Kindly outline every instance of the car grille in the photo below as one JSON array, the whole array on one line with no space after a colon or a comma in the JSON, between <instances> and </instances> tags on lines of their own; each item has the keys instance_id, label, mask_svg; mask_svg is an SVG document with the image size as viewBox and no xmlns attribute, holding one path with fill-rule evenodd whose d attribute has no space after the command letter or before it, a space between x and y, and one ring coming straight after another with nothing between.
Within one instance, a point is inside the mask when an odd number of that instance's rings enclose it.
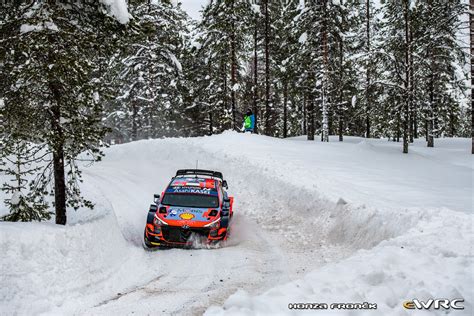
<instances>
[{"instance_id":1,"label":"car grille","mask_svg":"<svg viewBox=\"0 0 474 316\"><path fill-rule=\"evenodd\" d=\"M182 227L172 226L162 226L162 233L165 240L171 242L187 242L193 232L207 237L209 233L209 229L207 228L195 228L183 229Z\"/></svg>"}]
</instances>

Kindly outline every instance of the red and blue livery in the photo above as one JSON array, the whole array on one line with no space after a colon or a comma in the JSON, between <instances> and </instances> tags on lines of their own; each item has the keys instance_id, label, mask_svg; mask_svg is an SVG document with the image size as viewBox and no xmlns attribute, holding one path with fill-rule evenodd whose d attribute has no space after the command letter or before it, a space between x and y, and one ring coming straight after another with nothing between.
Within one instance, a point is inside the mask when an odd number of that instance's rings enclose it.
<instances>
[{"instance_id":1,"label":"red and blue livery","mask_svg":"<svg viewBox=\"0 0 474 316\"><path fill-rule=\"evenodd\" d=\"M155 194L154 199L155 203L150 205L144 235L144 245L145 249L164 247L192 247L193 243L191 236L197 235L211 245L227 239L229 233L230 223L233 216L233 197L227 195L228 186L221 172L197 169L179 169L165 190L161 195Z\"/></svg>"}]
</instances>

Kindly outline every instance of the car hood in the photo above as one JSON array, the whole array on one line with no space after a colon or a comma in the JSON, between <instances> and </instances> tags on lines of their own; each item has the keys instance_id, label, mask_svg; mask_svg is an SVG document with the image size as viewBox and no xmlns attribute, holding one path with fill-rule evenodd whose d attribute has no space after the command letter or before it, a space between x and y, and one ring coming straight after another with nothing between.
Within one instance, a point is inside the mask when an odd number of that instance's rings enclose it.
<instances>
[{"instance_id":1,"label":"car hood","mask_svg":"<svg viewBox=\"0 0 474 316\"><path fill-rule=\"evenodd\" d=\"M209 221L208 217L204 217L203 214L207 212L210 209L206 208L202 208L180 207L176 207L170 206L168 209L168 214L165 219L168 220L176 220L199 221Z\"/></svg>"}]
</instances>

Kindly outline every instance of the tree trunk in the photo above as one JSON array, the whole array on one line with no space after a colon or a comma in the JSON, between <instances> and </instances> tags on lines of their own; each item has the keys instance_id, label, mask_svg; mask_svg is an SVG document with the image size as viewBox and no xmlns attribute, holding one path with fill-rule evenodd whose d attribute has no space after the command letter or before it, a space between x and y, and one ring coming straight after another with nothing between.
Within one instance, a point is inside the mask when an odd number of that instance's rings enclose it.
<instances>
[{"instance_id":1,"label":"tree trunk","mask_svg":"<svg viewBox=\"0 0 474 316\"><path fill-rule=\"evenodd\" d=\"M323 0L323 12L322 33L323 63L322 86L321 92L322 94L322 129L321 140L324 142L329 142L328 119L328 110L326 102L326 88L327 82L328 60L328 45L327 40L328 42L327 29L327 13L326 15L327 7L327 0Z\"/></svg>"},{"instance_id":2,"label":"tree trunk","mask_svg":"<svg viewBox=\"0 0 474 316\"><path fill-rule=\"evenodd\" d=\"M331 112L328 106L329 105L334 104L330 96L329 95L326 99L326 101L327 107L326 105L328 116L327 114L328 128L328 135L330 135L333 130L334 115L332 111Z\"/></svg>"},{"instance_id":3,"label":"tree trunk","mask_svg":"<svg viewBox=\"0 0 474 316\"><path fill-rule=\"evenodd\" d=\"M410 0L405 0L404 14L405 24L405 85L405 99L403 123L403 153L408 153L408 149L409 137L408 133L409 125L408 127L409 122L410 100L410 78L409 53L410 49L409 28L409 4Z\"/></svg>"},{"instance_id":4,"label":"tree trunk","mask_svg":"<svg viewBox=\"0 0 474 316\"><path fill-rule=\"evenodd\" d=\"M253 72L253 112L255 120L254 129L254 133L258 133L258 78L258 26L258 15L255 20L254 37L254 49Z\"/></svg>"},{"instance_id":5,"label":"tree trunk","mask_svg":"<svg viewBox=\"0 0 474 316\"><path fill-rule=\"evenodd\" d=\"M236 71L237 65L236 56L235 29L235 25L234 16L232 16L231 31L231 88L231 109L232 119L231 128L236 131L236 90L235 92L236 86ZM234 12L234 1L231 1L231 11Z\"/></svg>"},{"instance_id":6,"label":"tree trunk","mask_svg":"<svg viewBox=\"0 0 474 316\"><path fill-rule=\"evenodd\" d=\"M341 113L339 115L338 130L339 140L341 143L343 140L343 121L342 116L343 118L342 112L341 110Z\"/></svg>"},{"instance_id":7,"label":"tree trunk","mask_svg":"<svg viewBox=\"0 0 474 316\"><path fill-rule=\"evenodd\" d=\"M433 133L434 127L434 123L433 119L434 115L434 101L435 103L434 96L434 76L433 71L431 68L430 81L430 86L429 84L430 90L430 102L426 120L427 132L427 147L434 147L434 137ZM430 63L433 63L432 59Z\"/></svg>"},{"instance_id":8,"label":"tree trunk","mask_svg":"<svg viewBox=\"0 0 474 316\"><path fill-rule=\"evenodd\" d=\"M470 18L470 37L471 69L471 142L472 140L471 149L471 153L474 154L474 19L473 15L474 5L471 0L470 9L469 20Z\"/></svg>"},{"instance_id":9,"label":"tree trunk","mask_svg":"<svg viewBox=\"0 0 474 316\"><path fill-rule=\"evenodd\" d=\"M292 113L293 111L297 112L294 114L297 114L301 112L301 109L297 107L297 103L295 100L295 94L293 93L289 93L288 102L289 102L289 106L287 110L287 112L288 112ZM294 129L288 129L289 131L288 133L290 136L294 134L297 135L298 132L293 128ZM294 85L290 85L289 90L291 91L295 91L295 87ZM294 127L293 126L290 121L289 123L290 127ZM290 131L294 130L294 133L290 132ZM288 117L288 113L287 114Z\"/></svg>"},{"instance_id":10,"label":"tree trunk","mask_svg":"<svg viewBox=\"0 0 474 316\"><path fill-rule=\"evenodd\" d=\"M264 11L265 33L265 37L264 35L265 41L265 135L271 135L271 119L270 96L270 72L269 49L270 51L269 43L270 21L269 22L268 0L263 0L264 7Z\"/></svg>"},{"instance_id":11,"label":"tree trunk","mask_svg":"<svg viewBox=\"0 0 474 316\"><path fill-rule=\"evenodd\" d=\"M410 110L410 143L414 143L414 129L416 113L415 103L413 101L414 81L413 60L413 56L411 47L411 43L413 43L413 35L412 26L410 23L409 32L409 40L410 44L409 49L409 69L410 83L409 88Z\"/></svg>"},{"instance_id":12,"label":"tree trunk","mask_svg":"<svg viewBox=\"0 0 474 316\"><path fill-rule=\"evenodd\" d=\"M401 135L400 130L401 116L400 111L399 109L397 116L397 125L396 129L397 127L396 134L396 142L400 142L400 137Z\"/></svg>"},{"instance_id":13,"label":"tree trunk","mask_svg":"<svg viewBox=\"0 0 474 316\"><path fill-rule=\"evenodd\" d=\"M209 123L210 121L209 128L209 135L212 135L213 133L213 118L212 111L210 111L209 114Z\"/></svg>"},{"instance_id":14,"label":"tree trunk","mask_svg":"<svg viewBox=\"0 0 474 316\"><path fill-rule=\"evenodd\" d=\"M151 110L155 107L151 106L148 110L149 110L148 116L147 131L147 137L148 139L152 139L154 135L153 134L153 129L154 131L153 124L154 120L153 119L153 110Z\"/></svg>"},{"instance_id":15,"label":"tree trunk","mask_svg":"<svg viewBox=\"0 0 474 316\"><path fill-rule=\"evenodd\" d=\"M310 97L309 100L307 110L307 116L308 114L307 121L307 140L314 141L315 128L314 123L314 101L312 97Z\"/></svg>"},{"instance_id":16,"label":"tree trunk","mask_svg":"<svg viewBox=\"0 0 474 316\"><path fill-rule=\"evenodd\" d=\"M53 146L53 158L54 180L54 191L56 219L56 224L65 225L67 220L66 213L66 189L65 178L64 155L64 140L63 131L61 125L61 114L59 102L59 90L53 87L53 95L55 95L56 105L51 108L51 124L52 130L55 136L55 143Z\"/></svg>"},{"instance_id":17,"label":"tree trunk","mask_svg":"<svg viewBox=\"0 0 474 316\"><path fill-rule=\"evenodd\" d=\"M342 86L339 87L338 111L337 116L338 114L338 129L339 141L342 142L343 140L343 122L344 118L343 107L343 88L344 88L342 84L343 80L343 72L344 68L343 61L344 48L343 44L343 40L341 38L340 45L340 59L339 63L340 69L339 68L340 76L340 82Z\"/></svg>"},{"instance_id":18,"label":"tree trunk","mask_svg":"<svg viewBox=\"0 0 474 316\"><path fill-rule=\"evenodd\" d=\"M62 145L53 152L54 180L55 178L55 202L56 220L56 224L65 225L67 220L66 213L66 193L65 177L64 158L64 154Z\"/></svg>"},{"instance_id":19,"label":"tree trunk","mask_svg":"<svg viewBox=\"0 0 474 316\"><path fill-rule=\"evenodd\" d=\"M418 111L415 107L415 111L413 119L413 123L414 139L417 139L418 137Z\"/></svg>"},{"instance_id":20,"label":"tree trunk","mask_svg":"<svg viewBox=\"0 0 474 316\"><path fill-rule=\"evenodd\" d=\"M371 75L370 70L371 66L370 53L371 49L370 42L371 38L370 37L370 0L366 0L366 30L367 50L368 56L366 74L366 111L365 116L366 114L366 138L371 138L371 122L370 118L371 106L371 96L370 91L371 79Z\"/></svg>"},{"instance_id":21,"label":"tree trunk","mask_svg":"<svg viewBox=\"0 0 474 316\"><path fill-rule=\"evenodd\" d=\"M287 138L287 110L288 92L288 85L287 80L284 80L283 85L284 85L283 90L284 88L283 95L283 138Z\"/></svg>"},{"instance_id":22,"label":"tree trunk","mask_svg":"<svg viewBox=\"0 0 474 316\"><path fill-rule=\"evenodd\" d=\"M223 93L223 113L227 113L226 112L228 108L227 101L227 68L226 59L224 56L221 62L222 74L223 78L222 85L223 85L222 89ZM221 123L220 124L223 129L225 129L228 127Z\"/></svg>"},{"instance_id":23,"label":"tree trunk","mask_svg":"<svg viewBox=\"0 0 474 316\"><path fill-rule=\"evenodd\" d=\"M428 130L429 128L428 126L429 122L428 124L428 120L427 118L424 120L425 126L425 138L426 142L428 142L429 136ZM428 113L426 113L426 118L427 116L428 118Z\"/></svg>"},{"instance_id":24,"label":"tree trunk","mask_svg":"<svg viewBox=\"0 0 474 316\"><path fill-rule=\"evenodd\" d=\"M409 143L413 143L414 142L413 137L413 112L411 108L409 111L408 134L408 139Z\"/></svg>"},{"instance_id":25,"label":"tree trunk","mask_svg":"<svg viewBox=\"0 0 474 316\"><path fill-rule=\"evenodd\" d=\"M132 140L135 141L138 139L138 122L137 124L138 116L138 110L137 101L135 100L133 101L132 102L132 136Z\"/></svg>"},{"instance_id":26,"label":"tree trunk","mask_svg":"<svg viewBox=\"0 0 474 316\"><path fill-rule=\"evenodd\" d=\"M304 91L303 96L303 119L302 134L304 135L308 135L307 130L307 95Z\"/></svg>"}]
</instances>

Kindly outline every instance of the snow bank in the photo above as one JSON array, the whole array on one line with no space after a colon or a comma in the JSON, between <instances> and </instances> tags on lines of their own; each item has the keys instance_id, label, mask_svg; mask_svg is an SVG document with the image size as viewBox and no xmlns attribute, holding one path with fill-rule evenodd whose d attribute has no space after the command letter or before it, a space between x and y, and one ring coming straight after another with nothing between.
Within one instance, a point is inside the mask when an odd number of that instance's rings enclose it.
<instances>
[{"instance_id":1,"label":"snow bank","mask_svg":"<svg viewBox=\"0 0 474 316\"><path fill-rule=\"evenodd\" d=\"M205 315L254 315L291 314L288 303L312 303L369 302L378 304L377 315L404 315L403 302L410 299L449 298L464 298L466 310L456 311L454 315L471 315L473 302L472 277L473 259L470 246L473 242L472 188L472 158L464 147L469 147L466 140L437 140L439 148L432 150L422 147L421 142L413 146L411 156L402 155L394 143L378 140L362 140L358 138L348 138L346 144L336 143L329 144L301 142L297 139L286 141L273 140L255 135L228 134L213 138L213 142L197 141L203 150L216 153L220 151L231 165L241 165L252 175L245 184L258 189L257 182L267 183L265 188L255 190L255 198L241 206L249 217L256 218L262 228L283 235L289 241L307 245L308 250L321 244L320 250L336 248L338 252L346 251L348 256L317 269L298 280L269 290L257 297L240 289L226 301L222 307L215 306L208 309ZM337 197L350 197L358 203L334 203ZM327 314L352 315L355 312L331 311ZM465 212L457 212L444 207L452 205ZM463 200L451 201L450 196L463 196ZM244 147L234 145L237 141L246 143ZM404 196L393 201L390 195ZM316 260L307 251L308 260Z\"/></svg>"},{"instance_id":2,"label":"snow bank","mask_svg":"<svg viewBox=\"0 0 474 316\"><path fill-rule=\"evenodd\" d=\"M0 310L6 314L37 314L58 311L77 310L82 306L91 305L102 299L106 299L135 284L137 279L147 279L144 275L149 269L142 263L143 251L130 248L122 236L113 213L108 213L100 217L82 224L69 225L64 227L48 223L0 223L0 248L2 255L0 262L0 285ZM131 275L128 271L135 271Z\"/></svg>"},{"instance_id":3,"label":"snow bank","mask_svg":"<svg viewBox=\"0 0 474 316\"><path fill-rule=\"evenodd\" d=\"M198 314L207 310L207 315L238 314L289 314L288 304L292 302L369 302L378 304L377 315L408 315L401 305L404 300L464 297L466 309L452 315L463 315L472 312L472 171L472 158L468 151L469 139L437 140L435 149L425 149L420 142L411 147L409 155L401 155L399 145L385 140L369 140L347 137L344 143L307 142L302 138L283 140L261 136L228 132L219 136L142 141L106 148L104 161L84 170L84 193L98 204L94 211L68 212L69 226L61 227L46 223L0 223L1 276L0 309L8 313L150 314L157 311L166 314ZM178 168L194 168L198 159L200 168L223 171L235 198L236 219L227 247L187 251L173 250L150 254L143 251L141 245L147 207L154 193L160 193ZM344 312L330 311L319 314L352 315Z\"/></svg>"},{"instance_id":4,"label":"snow bank","mask_svg":"<svg viewBox=\"0 0 474 316\"><path fill-rule=\"evenodd\" d=\"M464 298L465 311L452 311L452 315L471 315L473 298L472 277L473 260L470 245L473 239L472 226L472 216L447 210L443 210L419 221L417 225L401 236L384 241L370 250L360 250L348 259L328 265L310 273L301 279L269 290L259 296L252 296L242 290L229 297L222 307L210 307L204 315L280 315L298 313L288 309L288 303L359 303L368 302L377 304L376 315L404 315L402 302L416 298L422 300L433 298ZM346 315L354 315L354 311L339 311L329 310L327 314ZM432 311L431 315L446 315L445 311ZM374 315L373 310L364 313ZM365 312L359 311L358 315Z\"/></svg>"},{"instance_id":5,"label":"snow bank","mask_svg":"<svg viewBox=\"0 0 474 316\"><path fill-rule=\"evenodd\" d=\"M344 137L344 142L337 141L337 137L332 137L328 143L306 141L306 137L298 137L290 139L276 139L264 136L227 132L221 135L213 136L212 141L207 138L197 138L193 142L208 153L241 159L246 165L259 168L264 173L301 187L310 188L335 202L341 197L354 205L367 205L381 209L392 208L396 209L416 207L425 208L445 207L458 211L474 213L472 198L474 159L470 153L470 139L463 138L451 139L436 139L435 148L428 148L423 140L417 140L411 145L409 154L401 155L401 144L383 139L367 139L356 137Z\"/></svg>"}]
</instances>

